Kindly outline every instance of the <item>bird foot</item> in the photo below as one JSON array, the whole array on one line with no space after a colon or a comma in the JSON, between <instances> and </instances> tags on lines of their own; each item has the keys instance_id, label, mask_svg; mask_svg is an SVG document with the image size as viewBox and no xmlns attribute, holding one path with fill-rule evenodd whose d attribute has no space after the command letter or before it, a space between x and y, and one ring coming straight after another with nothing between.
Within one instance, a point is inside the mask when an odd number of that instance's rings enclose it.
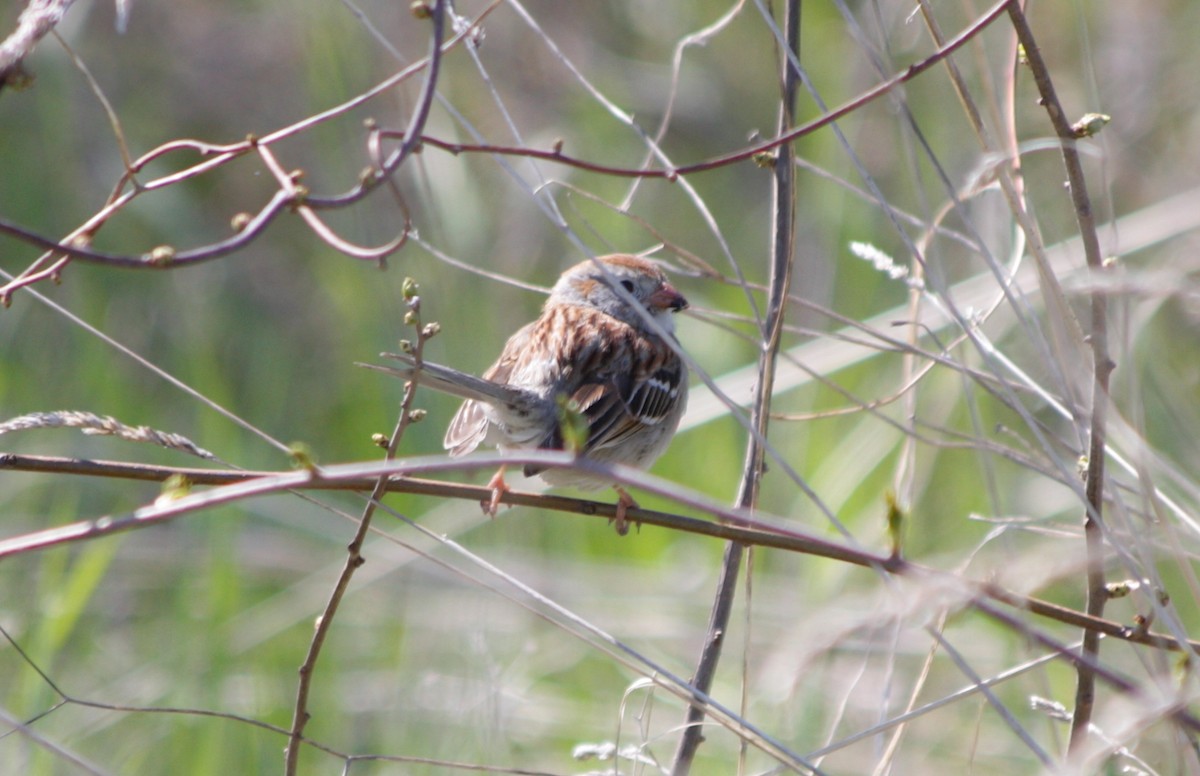
<instances>
[{"instance_id":1,"label":"bird foot","mask_svg":"<svg viewBox=\"0 0 1200 776\"><path fill-rule=\"evenodd\" d=\"M496 517L503 494L510 491L504 480L504 476L506 467L502 466L489 481L487 487L491 490L491 494L490 498L481 502L481 506L484 513L490 517Z\"/></svg>"},{"instance_id":2,"label":"bird foot","mask_svg":"<svg viewBox=\"0 0 1200 776\"><path fill-rule=\"evenodd\" d=\"M626 517L627 510L631 507L634 508L640 508L637 503L622 487L614 487L620 496L616 505L616 514L612 521L610 521L613 525L618 535L623 536L627 535L629 528L629 522ZM641 523L637 521L636 525L640 528Z\"/></svg>"}]
</instances>

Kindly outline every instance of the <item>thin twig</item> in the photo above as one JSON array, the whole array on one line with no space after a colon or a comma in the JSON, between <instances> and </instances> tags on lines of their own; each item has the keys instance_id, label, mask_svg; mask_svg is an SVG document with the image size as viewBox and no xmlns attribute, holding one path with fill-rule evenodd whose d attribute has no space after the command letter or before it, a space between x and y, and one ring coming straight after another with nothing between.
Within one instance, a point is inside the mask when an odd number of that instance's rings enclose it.
<instances>
[{"instance_id":1,"label":"thin twig","mask_svg":"<svg viewBox=\"0 0 1200 776\"><path fill-rule=\"evenodd\" d=\"M1050 333L1048 345L1059 370L1064 393L1073 397L1078 397L1078 389L1071 376L1078 373L1074 367L1084 368L1080 361L1084 348L1084 336L1058 279L1051 268L1043 238L1036 222L1025 204L1021 182L1020 156L1003 153L995 145L962 75L952 58L946 58L945 64L951 82L985 157L1000 160L989 167L999 185L1009 209L1020 228L1037 272ZM943 37L928 0L921 0L922 13L934 42L941 46Z\"/></svg>"},{"instance_id":2,"label":"thin twig","mask_svg":"<svg viewBox=\"0 0 1200 776\"><path fill-rule=\"evenodd\" d=\"M309 719L308 702L312 679L323 644L332 627L335 616L355 572L365 561L362 548L378 503L387 491L388 477L379 476L359 520L356 533L349 545L345 563L324 610L319 618L306 657L299 670L299 679L289 742L285 752L285 776L296 776L303 731ZM429 65L421 95L410 122L415 134L419 134L427 120L438 80L445 15L445 0L437 0L430 14L431 30ZM411 412L418 381L414 379L406 384L398 420L388 442L385 458L389 460L395 457L400 441L413 418ZM436 330L423 328L420 317L420 298L414 284L406 282L404 291L409 314L406 318L413 324L417 334L413 347L415 360L420 363L425 339ZM411 153L411 148L405 148L397 154L396 167Z\"/></svg>"},{"instance_id":3,"label":"thin twig","mask_svg":"<svg viewBox=\"0 0 1200 776\"><path fill-rule=\"evenodd\" d=\"M620 484L659 495L714 518L717 522L636 507L628 508L629 521L756 545L803 552L865 566L888 565L886 556L823 538L788 523L728 507L635 469L607 466L560 451L530 451L519 454L481 454L452 460L444 456L387 460L377 463L336 464L289 472L218 471L0 453L0 470L20 470L116 477L159 482L175 476L187 485L126 516L103 516L0 540L0 559L167 522L184 515L257 496L290 491L369 491L381 475L389 478L387 492L411 493L480 502L491 497L492 491L485 487L417 479L424 474L494 469L501 465L577 469ZM576 498L509 491L501 494L500 503L570 513L610 520L616 515L616 505ZM220 486L203 493L187 492L196 485Z\"/></svg>"},{"instance_id":4,"label":"thin twig","mask_svg":"<svg viewBox=\"0 0 1200 776\"><path fill-rule=\"evenodd\" d=\"M976 601L974 606L978 611L1054 651L1078 667L1088 664L1093 681L1097 676L1108 682L1120 691L1152 705L1161 706L1164 701L1148 699L1141 686L1117 672L1102 665L1085 647L1077 651L1035 629L1030 628L1017 617L996 607L987 601ZM1162 710L1182 728L1193 734L1200 733L1200 720L1188 711L1186 700L1182 699Z\"/></svg>"},{"instance_id":5,"label":"thin twig","mask_svg":"<svg viewBox=\"0 0 1200 776\"><path fill-rule=\"evenodd\" d=\"M786 143L779 146L774 164L773 189L774 207L772 257L767 315L762 335L762 344L751 424L757 432L748 441L743 471L736 502L739 508L753 511L757 505L761 480L764 473L765 450L760 441L766 438L770 419L775 370L791 283L794 250L795 196L792 146ZM745 545L739 542L730 542L726 547L706 637L691 685L707 696L710 692L728 628ZM703 737L704 704L697 699L689 707L672 768L673 776L687 776ZM794 107L800 78L786 51L782 57L782 91L777 135L787 136L794 124ZM790 0L786 5L784 25L788 50L799 58L800 0Z\"/></svg>"},{"instance_id":6,"label":"thin twig","mask_svg":"<svg viewBox=\"0 0 1200 776\"><path fill-rule=\"evenodd\" d=\"M373 490L360 518L354 537L347 547L348 553L342 570L316 626L306 657L299 670L299 679L291 729L285 753L285 774L294 776L298 763L300 745L303 741L303 731L310 717L308 710L308 699L316 663L337 611L354 573L365 561L362 554L362 547L378 502L387 491L388 476L380 476L375 479ZM411 406L415 398L416 381L406 384L398 420L388 443L385 460L393 459L405 431L412 421ZM418 318L418 339L415 348L418 358L423 345ZM410 301L410 309L419 310L419 300Z\"/></svg>"},{"instance_id":7,"label":"thin twig","mask_svg":"<svg viewBox=\"0 0 1200 776\"><path fill-rule=\"evenodd\" d=\"M392 154L385 169L371 171L346 193L323 197L309 193L300 201L286 190L279 190L233 235L196 248L183 250L173 246L162 246L144 253L112 253L91 249L91 240L110 218L139 196L204 174L254 152L256 147L269 146L309 130L322 123L341 116L386 92L429 67L432 59L428 57L405 68L349 100L260 137L252 137L237 143L220 145L185 139L169 141L136 159L121 176L105 206L80 227L57 241L0 217L0 231L46 252L15 278L0 286L0 305L6 306L16 290L56 276L71 259L108 266L138 269L172 269L228 256L248 246L281 214L297 203L315 210L342 208L356 203L389 180L389 176L415 148L403 147ZM136 180L135 175L152 162L160 161L168 154L183 150L201 154L203 160L145 183ZM493 0L440 47L439 57L462 42L502 0ZM402 243L408 228L395 239ZM428 111L428 103L413 116Z\"/></svg>"},{"instance_id":8,"label":"thin twig","mask_svg":"<svg viewBox=\"0 0 1200 776\"><path fill-rule=\"evenodd\" d=\"M1084 524L1087 553L1087 613L1102 618L1108 596L1104 573L1104 532L1101 518L1104 496L1106 434L1109 378L1114 367L1108 348L1107 315L1107 297L1102 293L1091 293L1090 341L1093 357L1093 381L1089 447L1086 477L1086 506ZM1019 3L1013 0L1008 4L1008 12L1026 56L1044 106L1061 144L1061 150L1088 268L1092 273L1101 274L1104 269L1094 217L1076 144L1076 133L1067 117L1054 89L1049 71ZM1077 663L1077 685L1069 748L1072 754L1079 752L1086 742L1094 705L1096 668L1100 646L1098 634L1087 630L1084 635L1081 658Z\"/></svg>"},{"instance_id":9,"label":"thin twig","mask_svg":"<svg viewBox=\"0 0 1200 776\"><path fill-rule=\"evenodd\" d=\"M782 147L827 126L887 94L930 69L978 35L1005 11L1003 0L936 51L833 110L776 137L715 158L673 168L617 168L570 158L558 152L526 148L450 143L408 129L403 133L380 131L381 136L404 137L404 144L388 161L385 170L369 175L350 191L331 197L309 195L303 198L303 205L317 210L344 207L362 199L375 188L407 153L416 151L426 144L451 151L517 155L554 161L613 176L658 178L675 182L679 177L730 166ZM242 249L258 237L275 218L297 202L294 196L280 189L236 235L196 248L147 251L141 254L108 253L89 248L86 240L54 240L0 217L0 232L50 253L104 266L147 269L174 269L227 256ZM184 170L119 194L122 206L138 194L197 175L252 152L254 145L270 145L344 112L421 70L425 63L419 63L348 102L260 138L224 147L210 146L192 141L186 147L209 147L218 155ZM14 291L34 281L23 275L0 288L0 303ZM135 162L135 170L157 154L158 148ZM447 47L463 39L467 33L461 30ZM54 272L37 273L36 281L52 276ZM182 146L171 143L172 150ZM62 268L59 260L54 271Z\"/></svg>"},{"instance_id":10,"label":"thin twig","mask_svg":"<svg viewBox=\"0 0 1200 776\"><path fill-rule=\"evenodd\" d=\"M286 472L218 470L0 453L0 471L9 470L106 477L161 482L173 477L196 486L217 486L219 490L164 500L126 516L106 516L0 540L0 559L159 524L182 516L255 496L292 491L370 491L382 475L388 478L386 492L418 494L478 503L492 495L490 488L419 478L418 474L495 468L502 463L514 465L562 466L570 457L560 452L538 452L516 456L486 455L463 459L446 458L387 460L379 463L331 465L314 471ZM684 499L685 494L648 475L625 469L626 477L606 468L601 476L675 500L715 518L717 522L636 507L627 511L632 522L753 546L805 554L902 575L936 576L943 573L929 567L849 546L811 534L793 524L747 513L698 498ZM1181 642L1169 635L1136 628L1013 592L990 583L974 584L975 593L1024 611L1071 626L1095 631L1107 637L1172 651L1189 649L1200 654L1200 641ZM506 490L500 503L611 520L616 514L616 505L568 497Z\"/></svg>"}]
</instances>

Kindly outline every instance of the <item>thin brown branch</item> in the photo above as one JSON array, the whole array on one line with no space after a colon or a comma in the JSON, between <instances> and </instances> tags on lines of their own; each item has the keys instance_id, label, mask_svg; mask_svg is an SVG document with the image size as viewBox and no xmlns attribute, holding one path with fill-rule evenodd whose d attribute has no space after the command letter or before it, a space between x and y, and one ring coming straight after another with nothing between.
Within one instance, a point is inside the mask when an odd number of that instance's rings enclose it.
<instances>
[{"instance_id":1,"label":"thin brown branch","mask_svg":"<svg viewBox=\"0 0 1200 776\"><path fill-rule=\"evenodd\" d=\"M231 236L193 249L181 250L175 246L160 246L141 254L101 252L90 248L91 240L111 217L139 195L192 179L255 151L301 133L321 123L343 115L428 68L433 58L427 57L398 72L364 92L336 106L259 137L251 137L237 144L217 145L189 139L170 141L144 154L127 167L102 210L65 238L57 241L0 217L0 232L46 252L24 271L0 288L0 305L7 306L14 291L57 275L71 259L107 266L136 269L172 269L225 257L240 250L255 240L282 213L299 204L314 210L343 208L359 201L386 182L390 176L416 148L406 144L392 154L380 168L363 175L358 184L343 194L324 197L281 189ZM142 184L135 177L148 164L178 150L191 150L207 158L186 168ZM501 2L494 0L440 46L439 57L465 40ZM374 250L373 259L398 248L407 238L407 218L405 231L389 244ZM428 115L433 97L423 96L413 118ZM355 248L347 253L361 257L362 251ZM409 127L424 127L424 120ZM339 242L329 243L340 251Z\"/></svg>"},{"instance_id":2,"label":"thin brown branch","mask_svg":"<svg viewBox=\"0 0 1200 776\"><path fill-rule=\"evenodd\" d=\"M232 503L252 496L289 491L371 491L381 476L387 476L386 492L425 495L477 503L492 496L490 488L419 478L415 474L495 468L502 460L511 464L562 465L568 458L559 452L519 457L481 456L474 460L418 459L389 460L378 464L328 466L316 472L218 470L4 453L0 453L0 471L24 471L54 474L96 476L162 483L173 477L197 486L218 487L217 491L164 501L124 517L107 516L0 540L0 559L153 525L221 504ZM685 504L714 517L717 522L660 511L630 507L628 514L632 522L753 546L795 552L899 574L938 575L935 569L825 539L788 525L695 498ZM1183 648L1171 635L1146 631L984 583L977 586L980 595L1064 624L1096 631L1108 637L1177 652ZM508 490L502 494L500 503L611 520L617 512L614 504L575 498ZM680 494L654 485L654 479L644 475L640 478L622 478L622 483L678 499ZM1186 647L1200 654L1200 641L1188 641Z\"/></svg>"},{"instance_id":3,"label":"thin brown branch","mask_svg":"<svg viewBox=\"0 0 1200 776\"><path fill-rule=\"evenodd\" d=\"M1105 456L1109 378L1114 367L1109 351L1107 325L1107 296L1094 292L1091 296L1091 322L1090 340L1093 357L1093 383L1086 488L1087 502L1084 523L1088 559L1086 608L1089 615L1102 617L1108 596L1104 572L1104 534L1102 520L1105 479ZM1076 143L1076 134L1056 94L1049 71L1019 3L1013 0L1008 5L1008 13L1025 53L1044 107L1059 139L1073 205L1088 267L1091 272L1099 274L1104 270L1094 216ZM1099 635L1092 631L1085 631L1080 660L1077 664L1077 686L1069 749L1072 754L1081 751L1087 739L1095 698L1095 684L1100 644Z\"/></svg>"},{"instance_id":4,"label":"thin brown branch","mask_svg":"<svg viewBox=\"0 0 1200 776\"><path fill-rule=\"evenodd\" d=\"M1093 679L1098 676L1122 692L1135 697L1141 696L1148 704L1161 705L1161 701L1145 698L1140 686L1124 676L1108 668L1098 661L1096 655L1085 648L1075 651L1035 629L1030 628L1017 617L996 607L987 601L976 601L973 606L983 613L1059 654L1079 668L1086 663ZM1193 734L1200 733L1200 719L1188 712L1186 702L1182 700L1165 709L1166 715L1181 727Z\"/></svg>"},{"instance_id":5,"label":"thin brown branch","mask_svg":"<svg viewBox=\"0 0 1200 776\"><path fill-rule=\"evenodd\" d=\"M299 671L299 680L291 730L285 754L285 776L296 776L304 728L310 718L308 699L318 658L355 571L366 562L362 554L362 548L379 501L387 491L389 477L381 475L376 481L358 522L358 527L348 549L346 561L317 624L309 649ZM431 12L429 67L418 104L411 121L414 133L419 134L425 125L437 86L445 21L445 0L436 0ZM404 290L408 312L406 318L413 326L417 334L413 350L416 361L420 365L425 340L437 331L423 327L420 316L420 298L416 284L406 280ZM417 383L416 378L406 384L397 422L386 448L385 460L394 459L404 433L413 421L412 406L416 395ZM277 173L282 173L270 152L265 150L264 158ZM318 222L311 210L305 208L306 220L314 230ZM411 148L404 148L397 155L397 166L411 152Z\"/></svg>"},{"instance_id":6,"label":"thin brown branch","mask_svg":"<svg viewBox=\"0 0 1200 776\"><path fill-rule=\"evenodd\" d=\"M796 196L792 145L783 142L778 148L773 170L773 233L767 314L763 330L755 397L750 423L755 432L749 437L736 505L751 512L757 507L761 481L765 471L765 442L769 426L776 368L792 279ZM710 694L730 622L738 578L746 545L731 541L726 547L705 641L690 685L705 696ZM795 106L800 80L798 68L793 66L792 57L799 57L800 35L800 0L788 0L784 9L785 49L781 56L781 97L778 124L779 136L787 136L795 121ZM672 767L672 776L687 776L703 738L704 704L698 695L689 706Z\"/></svg>"},{"instance_id":7,"label":"thin brown branch","mask_svg":"<svg viewBox=\"0 0 1200 776\"><path fill-rule=\"evenodd\" d=\"M403 133L379 131L382 136L421 138L416 144L407 140L388 160L384 168L366 176L354 189L334 197L304 196L302 202L294 195L280 189L236 235L185 251L168 245L140 254L119 254L90 249L86 240L53 240L0 217L0 232L57 256L113 267L153 269L172 269L228 256L254 241L280 213L298 204L317 209L343 207L361 200L383 181L408 154L427 144L455 153L468 152L517 155L553 161L612 176L671 179L737 164L784 146L829 125L924 73L983 31L1004 12L1005 2L1001 2L932 54L835 109L774 138L719 157L671 169L637 169L612 167L569 157L556 150L546 151L517 147L449 143L423 134L413 135L411 127ZM351 101L254 140L226 146L213 146L195 141L172 142L141 157L121 181L132 184L132 173L163 153L187 147L217 156L156 181L159 187L190 178L251 152L256 145L270 145L344 112L393 87L399 81L423 70L428 61L421 61ZM23 276L0 288L0 303L15 290L34 281ZM443 46L442 52L464 39L470 30L462 30ZM146 183L135 188L136 192L149 191L156 187ZM475 24L496 5L492 4L476 18ZM133 198L133 191L121 195L125 203ZM52 275L53 271L36 275L38 281ZM90 240L99 223L85 235ZM54 273L61 269L61 261L54 266Z\"/></svg>"},{"instance_id":8,"label":"thin brown branch","mask_svg":"<svg viewBox=\"0 0 1200 776\"><path fill-rule=\"evenodd\" d=\"M378 464L341 464L301 471L251 472L160 466L0 453L0 471L9 470L111 477L160 482L174 476L192 486L216 486L216 490L164 498L127 516L106 516L0 540L0 559L82 540L88 540L167 521L195 511L256 496L289 491L370 491L380 476L388 476L386 493L410 493L479 502L492 497L491 488L421 479L413 475L495 468L501 464L583 468L620 483L665 496L715 518L717 522L635 507L627 509L631 522L676 530L754 545L807 553L864 566L888 565L887 557L824 539L700 497L690 497L637 470L605 468L560 452L533 452L521 455L481 455L466 459L435 458L386 460ZM500 503L600 518L610 522L616 515L616 504L512 490L502 493Z\"/></svg>"},{"instance_id":9,"label":"thin brown branch","mask_svg":"<svg viewBox=\"0 0 1200 776\"><path fill-rule=\"evenodd\" d=\"M679 177L710 171L753 159L757 156L774 151L830 125L917 77L949 56L978 35L1005 12L1006 0L992 8L954 38L942 45L932 54L838 107L815 119L780 133L775 137L718 157L668 169L639 167L629 168L606 165L563 154L560 147L546 150L515 146L457 143L423 135L420 142L454 154L476 153L520 156L557 163L591 172L618 177L641 178L657 178L672 181ZM404 137L403 133L391 132L391 136Z\"/></svg>"},{"instance_id":10,"label":"thin brown branch","mask_svg":"<svg viewBox=\"0 0 1200 776\"><path fill-rule=\"evenodd\" d=\"M343 254L353 258L374 261L380 261L400 249L408 241L408 229L401 230L397 236L382 246L371 248L356 245L344 239L320 219L311 207L306 204L307 191L299 184L302 177L302 171L289 172L284 170L275 155L268 146L255 143L254 146L265 165L275 178L281 190L288 194L295 211L317 236L321 240Z\"/></svg>"}]
</instances>

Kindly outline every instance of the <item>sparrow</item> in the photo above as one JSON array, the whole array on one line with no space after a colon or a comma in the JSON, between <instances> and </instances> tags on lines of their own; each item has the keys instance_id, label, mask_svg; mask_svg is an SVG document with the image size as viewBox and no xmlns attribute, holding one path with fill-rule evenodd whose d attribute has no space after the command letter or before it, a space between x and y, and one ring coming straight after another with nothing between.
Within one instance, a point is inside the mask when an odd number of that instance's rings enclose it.
<instances>
[{"instance_id":1,"label":"sparrow","mask_svg":"<svg viewBox=\"0 0 1200 776\"><path fill-rule=\"evenodd\" d=\"M430 361L419 364L408 354L382 354L404 363L404 368L382 370L409 380L420 370L419 384L465 399L450 423L442 443L452 456L464 456L481 446L493 446L503 451L572 448L582 457L598 463L647 468L663 453L676 431L687 402L687 371L679 354L672 314L688 307L687 301L669 282L656 263L632 255L616 254L582 262L564 271L553 288L539 317L511 335L497 360L480 378ZM539 476L550 485L597 489L611 484L619 495L615 525L621 536L628 532L626 510L637 505L624 489L600 477L575 470L526 465L524 475ZM503 466L488 483L493 495L481 504L487 514L494 516L506 487ZM586 436L580 443L574 427L585 426Z\"/></svg>"}]
</instances>

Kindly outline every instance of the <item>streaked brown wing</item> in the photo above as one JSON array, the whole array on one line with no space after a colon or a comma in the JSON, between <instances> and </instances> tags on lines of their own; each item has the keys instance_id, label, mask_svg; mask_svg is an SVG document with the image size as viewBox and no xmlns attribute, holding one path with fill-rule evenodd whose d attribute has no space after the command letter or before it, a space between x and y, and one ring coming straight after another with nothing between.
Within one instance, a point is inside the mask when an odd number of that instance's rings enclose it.
<instances>
[{"instance_id":1,"label":"streaked brown wing","mask_svg":"<svg viewBox=\"0 0 1200 776\"><path fill-rule=\"evenodd\" d=\"M684 374L682 361L671 352L667 361L659 367L651 374L639 382L625 401L629 412L646 425L655 425L666 419L677 405Z\"/></svg>"},{"instance_id":2,"label":"streaked brown wing","mask_svg":"<svg viewBox=\"0 0 1200 776\"><path fill-rule=\"evenodd\" d=\"M600 354L593 342L579 342L572 356L574 363L588 365L577 370L585 374L608 373L606 382L589 382L575 387L571 395L588 422L589 433L583 454L618 444L630 435L665 420L677 404L683 375L683 365L677 356L654 341L632 332L630 328L609 319L601 322L612 329L610 339L620 341L628 347L627 354L662 353L648 365L653 370L648 374L635 376L632 372L633 362L645 363L644 359L625 358L621 364L602 364L596 362L603 354L612 358L612 353ZM556 426L538 446L543 449L561 449L563 445L561 430ZM526 476L538 473L544 468L531 466L525 469Z\"/></svg>"},{"instance_id":3,"label":"streaked brown wing","mask_svg":"<svg viewBox=\"0 0 1200 776\"><path fill-rule=\"evenodd\" d=\"M584 453L614 445L645 427L664 422L677 402L682 374L682 364L677 358L673 358L652 374L638 381L627 378L615 382L583 412L589 419L589 436Z\"/></svg>"}]
</instances>

